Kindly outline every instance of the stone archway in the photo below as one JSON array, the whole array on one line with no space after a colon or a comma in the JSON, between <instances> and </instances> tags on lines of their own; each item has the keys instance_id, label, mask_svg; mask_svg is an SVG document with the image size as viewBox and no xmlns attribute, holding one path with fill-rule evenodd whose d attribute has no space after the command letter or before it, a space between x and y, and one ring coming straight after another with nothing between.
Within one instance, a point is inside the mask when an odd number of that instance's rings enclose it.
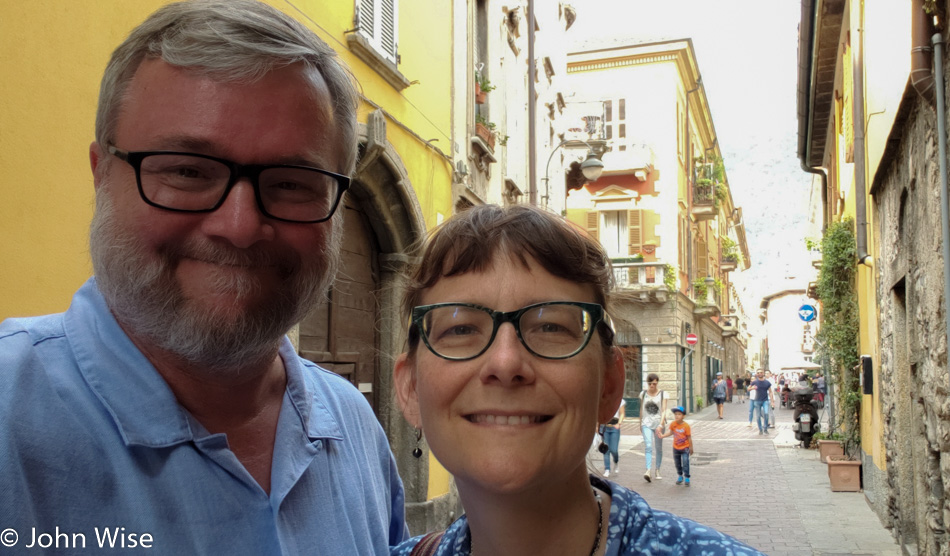
<instances>
[{"instance_id":1,"label":"stone archway","mask_svg":"<svg viewBox=\"0 0 950 556\"><path fill-rule=\"evenodd\" d=\"M641 335L636 327L632 323L617 319L615 323L615 344L622 350L626 374L624 392L624 398L632 399L638 397L642 387L642 367L643 351Z\"/></svg>"},{"instance_id":2,"label":"stone archway","mask_svg":"<svg viewBox=\"0 0 950 556\"><path fill-rule=\"evenodd\" d=\"M343 250L339 273L326 298L310 318L300 324L299 351L302 356L344 376L360 389L372 406L388 437L406 487L408 501L425 500L427 469L425 458L417 460L409 456L416 442L412 429L406 424L396 403L391 379L393 363L405 344L404 324L399 307L397 281L409 260L406 254L410 246L426 232L423 216L400 155L387 140L385 116L378 110L369 115L366 124L360 124L360 157L344 206Z\"/></svg>"}]
</instances>

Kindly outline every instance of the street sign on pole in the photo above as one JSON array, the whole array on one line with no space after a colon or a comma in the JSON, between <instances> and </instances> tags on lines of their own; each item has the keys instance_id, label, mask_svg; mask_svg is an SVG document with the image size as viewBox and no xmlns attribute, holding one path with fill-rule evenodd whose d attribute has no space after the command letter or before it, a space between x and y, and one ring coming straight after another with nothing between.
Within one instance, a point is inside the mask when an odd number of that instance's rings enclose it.
<instances>
[{"instance_id":1,"label":"street sign on pole","mask_svg":"<svg viewBox=\"0 0 950 556\"><path fill-rule=\"evenodd\" d=\"M691 346L696 345L698 341L698 338L696 334L690 333L691 334L687 334L686 339L687 344Z\"/></svg>"},{"instance_id":2,"label":"street sign on pole","mask_svg":"<svg viewBox=\"0 0 950 556\"><path fill-rule=\"evenodd\" d=\"M798 314L801 320L805 322L811 322L816 318L817 314L816 308L814 306L807 304L803 304L798 310Z\"/></svg>"}]
</instances>

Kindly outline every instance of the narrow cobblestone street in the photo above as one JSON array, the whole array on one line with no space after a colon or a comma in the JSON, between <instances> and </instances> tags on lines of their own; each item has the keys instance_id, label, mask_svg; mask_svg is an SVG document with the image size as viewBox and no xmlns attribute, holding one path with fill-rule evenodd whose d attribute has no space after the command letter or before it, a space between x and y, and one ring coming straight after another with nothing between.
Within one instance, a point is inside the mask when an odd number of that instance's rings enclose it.
<instances>
[{"instance_id":1,"label":"narrow cobblestone street","mask_svg":"<svg viewBox=\"0 0 950 556\"><path fill-rule=\"evenodd\" d=\"M623 425L620 447L620 473L611 479L638 492L654 507L696 520L733 536L772 556L811 554L825 556L850 555L899 556L899 547L866 502L863 493L831 492L825 464L820 462L817 451L798 448L791 429L792 411L777 406L777 427L766 436L759 436L756 426L748 427L749 403L725 403L724 420L718 420L715 405L686 417L693 430L695 453L691 460L692 485L688 488L675 485L676 473L672 458L671 439L664 439L661 480L646 484L642 476L645 468L642 441L636 418ZM603 470L603 457L597 452L592 457L598 470ZM822 412L821 423L826 424L827 415Z\"/></svg>"}]
</instances>

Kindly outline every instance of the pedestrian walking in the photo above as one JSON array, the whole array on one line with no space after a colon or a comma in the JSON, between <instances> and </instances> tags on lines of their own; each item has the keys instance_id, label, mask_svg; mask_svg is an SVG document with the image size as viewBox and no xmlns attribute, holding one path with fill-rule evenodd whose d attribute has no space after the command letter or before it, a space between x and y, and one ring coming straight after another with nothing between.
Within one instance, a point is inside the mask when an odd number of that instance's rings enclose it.
<instances>
[{"instance_id":1,"label":"pedestrian walking","mask_svg":"<svg viewBox=\"0 0 950 556\"><path fill-rule=\"evenodd\" d=\"M734 384L730 374L729 376L726 377L727 389L727 401L732 404L733 401L733 392Z\"/></svg>"},{"instance_id":2,"label":"pedestrian walking","mask_svg":"<svg viewBox=\"0 0 950 556\"><path fill-rule=\"evenodd\" d=\"M646 470L643 477L648 483L653 479L661 479L659 472L662 459L662 441L657 432L664 433L666 424L667 394L658 389L659 376L655 373L650 373L647 377L647 390L641 391L640 397L641 401L640 426L644 442Z\"/></svg>"},{"instance_id":3,"label":"pedestrian walking","mask_svg":"<svg viewBox=\"0 0 950 556\"><path fill-rule=\"evenodd\" d=\"M723 419L724 404L727 394L727 384L723 377L722 372L717 372L716 379L713 384L713 399L716 405L719 419Z\"/></svg>"},{"instance_id":4,"label":"pedestrian walking","mask_svg":"<svg viewBox=\"0 0 950 556\"><path fill-rule=\"evenodd\" d=\"M766 435L769 425L769 412L770 406L774 411L774 400L771 382L766 379L764 371L759 369L756 374L756 378L752 383L750 387L755 392L753 400L750 407L750 427L751 425L751 415L754 410L756 417L756 421L760 435Z\"/></svg>"},{"instance_id":5,"label":"pedestrian walking","mask_svg":"<svg viewBox=\"0 0 950 556\"><path fill-rule=\"evenodd\" d=\"M736 380L734 384L735 392L738 397L740 403L744 403L745 399L745 394L746 382L745 378L739 376Z\"/></svg>"},{"instance_id":6,"label":"pedestrian walking","mask_svg":"<svg viewBox=\"0 0 950 556\"><path fill-rule=\"evenodd\" d=\"M753 385L754 379L751 374L746 378L747 390L747 395L749 403L749 407L748 428L752 428L753 424L755 406L754 402L755 392L755 388Z\"/></svg>"},{"instance_id":7,"label":"pedestrian walking","mask_svg":"<svg viewBox=\"0 0 950 556\"><path fill-rule=\"evenodd\" d=\"M622 398L620 405L614 417L610 419L607 424L603 425L603 437L608 449L604 454L604 476L608 478L611 474L610 460L612 456L614 463L613 474L616 476L619 471L619 451L620 429L625 417L625 402Z\"/></svg>"},{"instance_id":8,"label":"pedestrian walking","mask_svg":"<svg viewBox=\"0 0 950 556\"><path fill-rule=\"evenodd\" d=\"M678 477L675 484L679 485L684 483L685 477L685 486L690 487L690 481L689 456L693 454L694 449L692 439L690 425L684 421L685 411L683 407L679 406L672 409L675 418L674 422L670 424L669 431L661 436L664 437L673 436L673 455Z\"/></svg>"}]
</instances>

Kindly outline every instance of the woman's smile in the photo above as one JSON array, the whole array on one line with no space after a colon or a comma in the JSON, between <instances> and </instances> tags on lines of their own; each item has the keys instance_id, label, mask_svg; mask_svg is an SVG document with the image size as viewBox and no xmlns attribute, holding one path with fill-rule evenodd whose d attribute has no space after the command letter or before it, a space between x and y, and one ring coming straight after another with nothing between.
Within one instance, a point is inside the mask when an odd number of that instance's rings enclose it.
<instances>
[{"instance_id":1,"label":"woman's smile","mask_svg":"<svg viewBox=\"0 0 950 556\"><path fill-rule=\"evenodd\" d=\"M465 418L471 422L476 424L480 424L502 426L522 426L540 424L548 421L552 418L550 415L510 414L477 413L466 415Z\"/></svg>"}]
</instances>

